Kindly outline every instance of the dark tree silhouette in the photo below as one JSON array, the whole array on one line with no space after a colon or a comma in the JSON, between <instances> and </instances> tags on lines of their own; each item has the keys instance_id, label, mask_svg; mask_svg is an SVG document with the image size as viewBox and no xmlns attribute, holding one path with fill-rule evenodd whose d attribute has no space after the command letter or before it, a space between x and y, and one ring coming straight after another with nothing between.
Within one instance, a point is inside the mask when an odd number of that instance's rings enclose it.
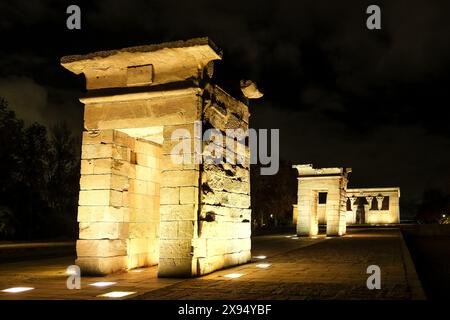
<instances>
[{"instance_id":1,"label":"dark tree silhouette","mask_svg":"<svg viewBox=\"0 0 450 320\"><path fill-rule=\"evenodd\" d=\"M297 174L290 163L281 160L279 170L276 175L267 175L265 176L260 174L260 165L252 165L251 170L251 182L252 224L254 228L268 228L282 226L288 226L292 224L292 205L297 202Z\"/></svg>"},{"instance_id":2,"label":"dark tree silhouette","mask_svg":"<svg viewBox=\"0 0 450 320\"><path fill-rule=\"evenodd\" d=\"M78 198L80 171L80 151L81 139L73 135L69 129L66 122L62 122L52 126L50 130L51 152L51 161L49 183L49 188L51 205L62 219L64 223L64 227L68 233L75 237L77 232L76 214Z\"/></svg>"},{"instance_id":3,"label":"dark tree silhouette","mask_svg":"<svg viewBox=\"0 0 450 320\"><path fill-rule=\"evenodd\" d=\"M28 233L27 238L32 240L34 232L41 233L42 222L46 220L49 212L48 203L48 189L47 191L50 154L50 147L47 135L46 127L34 122L32 125L25 129L23 133L22 158L22 176L23 190L22 194L24 201Z\"/></svg>"},{"instance_id":4,"label":"dark tree silhouette","mask_svg":"<svg viewBox=\"0 0 450 320\"><path fill-rule=\"evenodd\" d=\"M450 211L450 195L445 193L438 189L429 189L424 192L422 200L418 207L417 221L425 223L438 223L446 220L449 215Z\"/></svg>"},{"instance_id":5,"label":"dark tree silhouette","mask_svg":"<svg viewBox=\"0 0 450 320\"><path fill-rule=\"evenodd\" d=\"M8 102L4 99L0 97L0 189L0 237L3 236L11 237L20 232L19 227L20 223L15 214L21 209L17 204L17 192L19 191L22 180L21 167L22 169L21 154L22 156L21 148L23 144L22 138L23 122L17 119L14 112L8 109Z\"/></svg>"},{"instance_id":6,"label":"dark tree silhouette","mask_svg":"<svg viewBox=\"0 0 450 320\"><path fill-rule=\"evenodd\" d=\"M25 128L23 122L16 118L15 113L8 108L8 102L0 98L0 238L13 239L30 239L62 237L75 238L77 231L76 214L78 197L80 152L80 139L73 136L65 123L55 124L48 132L45 126L35 123Z\"/></svg>"}]
</instances>

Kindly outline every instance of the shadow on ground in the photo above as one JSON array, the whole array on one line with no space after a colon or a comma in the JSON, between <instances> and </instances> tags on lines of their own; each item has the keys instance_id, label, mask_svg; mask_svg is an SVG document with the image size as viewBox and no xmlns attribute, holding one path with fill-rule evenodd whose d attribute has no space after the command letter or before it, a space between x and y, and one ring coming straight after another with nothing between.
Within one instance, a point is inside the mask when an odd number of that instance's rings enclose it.
<instances>
[{"instance_id":1,"label":"shadow on ground","mask_svg":"<svg viewBox=\"0 0 450 320\"><path fill-rule=\"evenodd\" d=\"M427 236L405 235L405 240L407 244L426 295L429 300L446 300L450 299L449 288L450 290L450 236Z\"/></svg>"}]
</instances>

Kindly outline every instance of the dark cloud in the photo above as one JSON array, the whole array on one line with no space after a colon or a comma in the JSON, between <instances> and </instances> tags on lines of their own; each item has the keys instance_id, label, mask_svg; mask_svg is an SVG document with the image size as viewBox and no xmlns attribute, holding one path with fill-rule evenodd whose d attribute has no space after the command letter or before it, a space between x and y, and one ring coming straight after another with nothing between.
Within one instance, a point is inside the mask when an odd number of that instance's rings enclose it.
<instances>
[{"instance_id":1,"label":"dark cloud","mask_svg":"<svg viewBox=\"0 0 450 320\"><path fill-rule=\"evenodd\" d=\"M36 122L40 123L49 127L59 122L67 122L75 132L79 133L82 128L82 106L79 104L71 91L66 89L47 87L37 84L32 78L21 76L10 76L12 77L0 79L0 97L4 97L15 111L18 118L23 119L26 126Z\"/></svg>"},{"instance_id":2,"label":"dark cloud","mask_svg":"<svg viewBox=\"0 0 450 320\"><path fill-rule=\"evenodd\" d=\"M48 107L47 91L44 87L39 85L30 78L22 77L11 77L4 79L0 79L0 96L4 97L14 109L18 117L24 120L26 124L29 124L36 121L41 123L46 122L45 112Z\"/></svg>"}]
</instances>

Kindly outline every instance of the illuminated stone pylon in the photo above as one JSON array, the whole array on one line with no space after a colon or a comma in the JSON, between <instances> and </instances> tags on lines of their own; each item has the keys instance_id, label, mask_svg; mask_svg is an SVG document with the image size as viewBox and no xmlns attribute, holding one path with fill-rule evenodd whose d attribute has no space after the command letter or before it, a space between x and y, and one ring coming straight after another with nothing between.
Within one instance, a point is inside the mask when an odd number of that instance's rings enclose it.
<instances>
[{"instance_id":1,"label":"illuminated stone pylon","mask_svg":"<svg viewBox=\"0 0 450 320\"><path fill-rule=\"evenodd\" d=\"M231 96L211 81L213 74L213 61L221 59L222 53L208 38L196 39L64 57L60 60L64 67L76 74L84 74L88 93L81 101L84 105L84 125L78 218L80 230L77 246L77 262L83 273L104 274L139 267L159 264L158 276L186 277L204 274L222 268L248 262L250 258L250 243L251 224L249 163L237 164L199 164L194 161L203 151L201 140L203 132L198 122L223 132L229 128L248 130L249 111L245 102ZM174 146L182 140L189 145L200 146L200 152L194 147L188 152L183 149L183 163L173 163ZM174 138L173 133L181 131L185 135ZM245 146L245 157L249 158L249 147Z\"/></svg>"},{"instance_id":2,"label":"illuminated stone pylon","mask_svg":"<svg viewBox=\"0 0 450 320\"><path fill-rule=\"evenodd\" d=\"M310 164L304 165L295 165L292 167L298 170L298 182L297 223L297 235L302 236L313 236L318 234L318 216L317 209L319 202L319 193L326 193L326 219L327 223L326 234L329 236L340 236L346 234L346 204L347 198L346 191L348 180L348 175L351 171L351 168L326 168L316 169Z\"/></svg>"}]
</instances>

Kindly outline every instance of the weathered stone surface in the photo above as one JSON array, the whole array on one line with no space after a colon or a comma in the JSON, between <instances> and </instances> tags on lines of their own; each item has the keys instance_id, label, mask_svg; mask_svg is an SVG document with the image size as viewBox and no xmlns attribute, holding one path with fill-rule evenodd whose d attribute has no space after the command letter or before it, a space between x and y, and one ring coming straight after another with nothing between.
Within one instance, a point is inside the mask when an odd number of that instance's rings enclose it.
<instances>
[{"instance_id":1,"label":"weathered stone surface","mask_svg":"<svg viewBox=\"0 0 450 320\"><path fill-rule=\"evenodd\" d=\"M103 206L79 206L78 211L78 222L83 222L87 223L92 222L128 222L130 214L128 208L123 207Z\"/></svg>"},{"instance_id":2,"label":"weathered stone surface","mask_svg":"<svg viewBox=\"0 0 450 320\"><path fill-rule=\"evenodd\" d=\"M241 181L225 175L218 175L213 173L207 172L203 172L202 177L202 182L210 188L214 190L221 191L228 191L234 193L250 194L250 184L246 181Z\"/></svg>"},{"instance_id":3,"label":"weathered stone surface","mask_svg":"<svg viewBox=\"0 0 450 320\"><path fill-rule=\"evenodd\" d=\"M160 223L161 239L177 239L178 237L178 221L174 220L170 221L161 221ZM194 220L192 220L192 223L194 223Z\"/></svg>"},{"instance_id":4,"label":"weathered stone surface","mask_svg":"<svg viewBox=\"0 0 450 320\"><path fill-rule=\"evenodd\" d=\"M246 194L234 193L230 192L218 191L213 191L206 193L202 193L202 202L209 205L219 205L227 207L240 208L245 209L250 207L250 196Z\"/></svg>"},{"instance_id":5,"label":"weathered stone surface","mask_svg":"<svg viewBox=\"0 0 450 320\"><path fill-rule=\"evenodd\" d=\"M78 240L76 246L77 253L78 257L106 257L125 256L127 253L127 241L123 239L119 240L113 240L102 239L98 240Z\"/></svg>"},{"instance_id":6,"label":"weathered stone surface","mask_svg":"<svg viewBox=\"0 0 450 320\"><path fill-rule=\"evenodd\" d=\"M129 193L141 194L146 195L155 194L150 192L149 191L149 187L148 189L149 182L145 180L132 179L128 179L129 183L129 185L128 189Z\"/></svg>"},{"instance_id":7,"label":"weathered stone surface","mask_svg":"<svg viewBox=\"0 0 450 320\"><path fill-rule=\"evenodd\" d=\"M199 171L195 170L173 170L175 171L169 170L171 171L163 171L161 179L161 186L164 187L191 187L189 186L195 187L199 185Z\"/></svg>"},{"instance_id":8,"label":"weathered stone surface","mask_svg":"<svg viewBox=\"0 0 450 320\"><path fill-rule=\"evenodd\" d=\"M156 238L155 231L155 227L154 229L153 223L144 223L142 222L138 223L131 222L129 225L128 238L130 239L145 238L149 237L150 238Z\"/></svg>"},{"instance_id":9,"label":"weathered stone surface","mask_svg":"<svg viewBox=\"0 0 450 320\"><path fill-rule=\"evenodd\" d=\"M132 269L140 267L146 267L156 265L158 264L158 259L156 255L155 257L155 254L147 252L148 253L129 254L128 257L128 269Z\"/></svg>"},{"instance_id":10,"label":"weathered stone surface","mask_svg":"<svg viewBox=\"0 0 450 320\"><path fill-rule=\"evenodd\" d=\"M130 213L130 221L138 223L143 222L152 222L156 223L159 219L160 215L159 214L159 205L155 209L135 208L131 208L129 209Z\"/></svg>"},{"instance_id":11,"label":"weathered stone surface","mask_svg":"<svg viewBox=\"0 0 450 320\"><path fill-rule=\"evenodd\" d=\"M79 238L82 239L126 239L128 236L128 223L123 223L101 222L93 222L89 223L79 223Z\"/></svg>"},{"instance_id":12,"label":"weathered stone surface","mask_svg":"<svg viewBox=\"0 0 450 320\"><path fill-rule=\"evenodd\" d=\"M153 142L144 140L136 139L134 145L134 151L138 154L140 154L150 156L157 158L160 158L162 153L162 146Z\"/></svg>"},{"instance_id":13,"label":"weathered stone surface","mask_svg":"<svg viewBox=\"0 0 450 320\"><path fill-rule=\"evenodd\" d=\"M198 197L199 188L197 187L180 187L180 193L179 197L180 201L180 204L194 204L198 203L199 198Z\"/></svg>"},{"instance_id":14,"label":"weathered stone surface","mask_svg":"<svg viewBox=\"0 0 450 320\"><path fill-rule=\"evenodd\" d=\"M180 188L178 187L162 187L160 191L161 195L160 202L160 204L165 205L173 205L180 204Z\"/></svg>"},{"instance_id":15,"label":"weathered stone surface","mask_svg":"<svg viewBox=\"0 0 450 320\"><path fill-rule=\"evenodd\" d=\"M161 231L161 239L191 239L195 236L196 230L196 221L192 220L184 220L180 221L161 221L160 225Z\"/></svg>"},{"instance_id":16,"label":"weathered stone surface","mask_svg":"<svg viewBox=\"0 0 450 320\"><path fill-rule=\"evenodd\" d=\"M160 170L143 166L137 165L131 165L129 171L129 178L132 179L138 179L141 177L145 177L145 180L155 182L159 182L161 181Z\"/></svg>"},{"instance_id":17,"label":"weathered stone surface","mask_svg":"<svg viewBox=\"0 0 450 320\"><path fill-rule=\"evenodd\" d=\"M157 244L155 243L157 242L147 238L136 238L132 239L128 239L128 250L129 254L136 254L147 253L152 250L152 244Z\"/></svg>"},{"instance_id":18,"label":"weathered stone surface","mask_svg":"<svg viewBox=\"0 0 450 320\"><path fill-rule=\"evenodd\" d=\"M192 252L191 247L192 243L191 239L178 239L174 240L170 239L161 240L160 250L159 254L160 258L187 258L191 256Z\"/></svg>"},{"instance_id":19,"label":"weathered stone surface","mask_svg":"<svg viewBox=\"0 0 450 320\"><path fill-rule=\"evenodd\" d=\"M167 155L180 155L189 154L200 151L202 147L203 142L202 142L201 138L183 138L179 139L175 139L165 140L163 144L162 150L162 154Z\"/></svg>"},{"instance_id":20,"label":"weathered stone surface","mask_svg":"<svg viewBox=\"0 0 450 320\"><path fill-rule=\"evenodd\" d=\"M82 156L81 154L82 159L88 159L109 158L113 158L115 159L129 161L130 155L127 148L122 146L110 144L106 144L92 145L83 144L82 147Z\"/></svg>"},{"instance_id":21,"label":"weathered stone surface","mask_svg":"<svg viewBox=\"0 0 450 320\"><path fill-rule=\"evenodd\" d=\"M161 164L161 168L163 171L167 171L190 170L200 170L200 166L196 159L201 159L201 155L196 154L192 153L188 155L184 154L182 158L178 158L178 155L162 155Z\"/></svg>"},{"instance_id":22,"label":"weathered stone surface","mask_svg":"<svg viewBox=\"0 0 450 320\"><path fill-rule=\"evenodd\" d=\"M215 238L218 239L227 239L246 238L250 238L251 232L251 226L249 222L227 221L217 222L219 221L199 221L199 228L200 232L199 237L205 239Z\"/></svg>"},{"instance_id":23,"label":"weathered stone surface","mask_svg":"<svg viewBox=\"0 0 450 320\"><path fill-rule=\"evenodd\" d=\"M230 114L235 116L240 120L247 124L249 119L250 114L246 105L240 101L233 97L227 93L222 89L220 87L211 85L207 85L206 89L209 93L213 99L215 104L222 106L226 106L228 110L227 114ZM246 128L248 127L243 124L241 125Z\"/></svg>"},{"instance_id":24,"label":"weathered stone surface","mask_svg":"<svg viewBox=\"0 0 450 320\"><path fill-rule=\"evenodd\" d=\"M188 204L186 205L161 205L160 207L161 221L180 220L197 220L197 210L198 206L193 204Z\"/></svg>"},{"instance_id":25,"label":"weathered stone surface","mask_svg":"<svg viewBox=\"0 0 450 320\"><path fill-rule=\"evenodd\" d=\"M119 256L115 257L82 257L78 258L75 262L80 268L83 275L106 275L117 272L126 270L128 266L127 260L127 256Z\"/></svg>"},{"instance_id":26,"label":"weathered stone surface","mask_svg":"<svg viewBox=\"0 0 450 320\"><path fill-rule=\"evenodd\" d=\"M204 258L198 258L198 262L200 274L206 274L216 270L232 266L246 263L251 260L251 255L250 251L243 251L241 252L228 254L215 256Z\"/></svg>"},{"instance_id":27,"label":"weathered stone surface","mask_svg":"<svg viewBox=\"0 0 450 320\"><path fill-rule=\"evenodd\" d=\"M243 251L249 251L251 248L251 243L250 238L232 239L221 239L211 238L206 240L206 256L209 257L220 255L236 253Z\"/></svg>"},{"instance_id":28,"label":"weathered stone surface","mask_svg":"<svg viewBox=\"0 0 450 320\"><path fill-rule=\"evenodd\" d=\"M81 160L81 174L95 174L93 175L100 174L113 174L127 176L129 171L130 166L129 162L115 159L91 159L87 160Z\"/></svg>"},{"instance_id":29,"label":"weathered stone surface","mask_svg":"<svg viewBox=\"0 0 450 320\"><path fill-rule=\"evenodd\" d=\"M240 180L241 181L249 181L250 177L250 174L248 169L240 166L227 163L223 163L218 165L205 164L204 167L205 172L209 174L214 174L220 176L224 176Z\"/></svg>"},{"instance_id":30,"label":"weathered stone surface","mask_svg":"<svg viewBox=\"0 0 450 320\"><path fill-rule=\"evenodd\" d=\"M130 137L122 132L115 130L110 129L108 130L92 130L83 132L83 144L86 145L114 144L124 147L128 147L130 142Z\"/></svg>"},{"instance_id":31,"label":"weathered stone surface","mask_svg":"<svg viewBox=\"0 0 450 320\"><path fill-rule=\"evenodd\" d=\"M146 93L134 94L138 96L132 101L109 101L115 103L109 103L106 100L101 103L90 104L86 100L84 119L86 129L98 129L102 130L119 128L160 126L169 123L175 125L188 123L200 119L197 109L198 100L197 95L198 90L194 88L179 90L178 95L166 95L163 99L156 97L148 99Z\"/></svg>"},{"instance_id":32,"label":"weathered stone surface","mask_svg":"<svg viewBox=\"0 0 450 320\"><path fill-rule=\"evenodd\" d=\"M174 136L177 137L176 141L180 138L197 139L202 139L202 133L199 125L197 125L193 122L189 123L174 125L165 125L163 132L163 137L165 141L169 140L173 140Z\"/></svg>"},{"instance_id":33,"label":"weathered stone surface","mask_svg":"<svg viewBox=\"0 0 450 320\"><path fill-rule=\"evenodd\" d=\"M146 194L130 193L129 195L129 199L128 206L131 208L142 209L146 209L153 210L159 205L160 201L159 197L157 196L150 195Z\"/></svg>"},{"instance_id":34,"label":"weathered stone surface","mask_svg":"<svg viewBox=\"0 0 450 320\"><path fill-rule=\"evenodd\" d=\"M148 167L155 169L159 169L161 165L160 162L161 157L157 155L156 156L144 154L145 153L137 153L136 156L136 161L137 165Z\"/></svg>"},{"instance_id":35,"label":"weathered stone surface","mask_svg":"<svg viewBox=\"0 0 450 320\"><path fill-rule=\"evenodd\" d=\"M97 205L100 206L115 206L119 207L123 205L123 197L122 192L115 190L81 190L79 196L79 205L82 206L86 205L87 206Z\"/></svg>"},{"instance_id":36,"label":"weathered stone surface","mask_svg":"<svg viewBox=\"0 0 450 320\"><path fill-rule=\"evenodd\" d=\"M81 175L80 182L80 190L102 190L110 189L120 191L127 190L129 186L128 184L129 182L127 177L118 175L108 174L101 174L97 175Z\"/></svg>"},{"instance_id":37,"label":"weathered stone surface","mask_svg":"<svg viewBox=\"0 0 450 320\"><path fill-rule=\"evenodd\" d=\"M190 257L188 258L160 258L159 261L158 273L158 277L189 277L197 275L196 261Z\"/></svg>"},{"instance_id":38,"label":"weathered stone surface","mask_svg":"<svg viewBox=\"0 0 450 320\"><path fill-rule=\"evenodd\" d=\"M106 144L110 144L114 143L114 130L110 129L111 130L101 130L103 131L98 130L84 131L82 135L82 138L83 144L87 145L94 144L92 145Z\"/></svg>"},{"instance_id":39,"label":"weathered stone surface","mask_svg":"<svg viewBox=\"0 0 450 320\"><path fill-rule=\"evenodd\" d=\"M211 219L215 221L222 222L228 221L237 222L249 222L251 217L251 209L245 209L229 207L210 205L206 205L201 206L200 219L205 220Z\"/></svg>"},{"instance_id":40,"label":"weathered stone surface","mask_svg":"<svg viewBox=\"0 0 450 320\"><path fill-rule=\"evenodd\" d=\"M150 195L160 196L160 182L157 182L147 181L147 193Z\"/></svg>"}]
</instances>

